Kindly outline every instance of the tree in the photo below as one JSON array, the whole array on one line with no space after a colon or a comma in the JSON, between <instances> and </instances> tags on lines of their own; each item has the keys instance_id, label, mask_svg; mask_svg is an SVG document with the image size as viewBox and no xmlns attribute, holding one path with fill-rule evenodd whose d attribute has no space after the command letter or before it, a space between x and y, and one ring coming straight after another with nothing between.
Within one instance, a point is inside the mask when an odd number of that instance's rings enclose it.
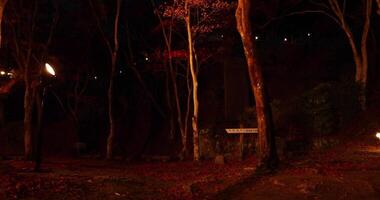
<instances>
[{"instance_id":1,"label":"tree","mask_svg":"<svg viewBox=\"0 0 380 200\"><path fill-rule=\"evenodd\" d=\"M337 0L327 0L327 3L311 2L323 9L320 11L316 11L324 14L336 22L339 26L344 32L347 38L352 51L356 71L355 76L355 80L359 88L359 101L361 105L362 110L365 110L367 102L366 97L367 84L368 62L368 51L367 46L370 27L371 18L372 10L372 4L373 0L364 0L362 4L363 23L363 27L361 32L361 36L357 38L352 30L354 28L347 22L346 6L346 2L345 0L341 3Z\"/></svg>"},{"instance_id":2,"label":"tree","mask_svg":"<svg viewBox=\"0 0 380 200\"><path fill-rule=\"evenodd\" d=\"M173 34L174 16L170 16L169 22L165 24L163 13L159 12L159 8L155 8L154 12L158 18L164 41L166 51L168 56L165 58L166 70L166 96L168 107L170 114L170 135L173 136L174 135L175 127L174 118L176 117L177 124L181 135L182 148L179 154L181 161L186 156L187 152L188 121L189 117L190 106L191 105L187 104L185 113L185 117L183 117L183 111L179 94L179 90L177 82L177 71L174 70L173 57L173 46L172 48ZM188 88L188 101L191 94L191 90L192 89ZM172 106L172 95L174 101L175 107L174 112ZM155 1L151 0L153 7L156 7ZM173 8L177 6L173 4Z\"/></svg>"},{"instance_id":3,"label":"tree","mask_svg":"<svg viewBox=\"0 0 380 200\"><path fill-rule=\"evenodd\" d=\"M192 85L191 84L193 110L191 124L192 122L193 150L193 157L194 161L199 161L200 152L199 151L199 111L198 88L198 69L196 52L195 47L195 38L200 35L214 31L222 26L221 20L216 20L221 15L225 15L227 10L229 9L231 5L221 0L174 0L171 5L164 6L164 11L163 16L168 17L173 17L179 21L184 22L186 35L188 56L188 62ZM183 143L185 143L186 138L183 134Z\"/></svg>"},{"instance_id":4,"label":"tree","mask_svg":"<svg viewBox=\"0 0 380 200\"><path fill-rule=\"evenodd\" d=\"M251 86L255 99L259 134L258 141L260 161L260 165L267 168L275 168L278 163L278 159L276 150L274 132L272 115L270 105L268 101L261 67L257 61L254 50L254 43L252 37L252 30L250 20L251 0L238 0L238 4L235 16L236 17L237 29L241 37L242 42L246 59Z\"/></svg>"},{"instance_id":5,"label":"tree","mask_svg":"<svg viewBox=\"0 0 380 200\"><path fill-rule=\"evenodd\" d=\"M191 10L189 6L189 1L191 0L185 0L185 4L184 8L186 13L184 17L185 22L186 24L186 28L188 43L189 61L189 65L191 73L192 82L193 94L193 114L192 119L193 141L193 151L194 161L199 161L199 128L198 124L199 114L198 88L198 82L197 73L194 64L193 37L191 27L192 27L191 22Z\"/></svg>"},{"instance_id":6,"label":"tree","mask_svg":"<svg viewBox=\"0 0 380 200\"><path fill-rule=\"evenodd\" d=\"M2 25L3 17L4 10L8 1L9 0L0 0L0 46L2 43L2 39L1 41L2 36L2 32L1 29Z\"/></svg>"},{"instance_id":7,"label":"tree","mask_svg":"<svg viewBox=\"0 0 380 200\"><path fill-rule=\"evenodd\" d=\"M3 41L9 47L18 67L19 75L18 77L23 80L25 86L24 103L24 155L26 159L32 159L34 149L33 138L32 119L33 107L35 103L37 90L32 84L37 83L40 76L41 68L46 61L48 56L48 51L53 35L56 24L58 20L58 14L56 11L53 17L49 15L50 11L42 9L47 7L40 6L49 2L41 1L35 0L33 1L10 1L7 5L7 10L9 7L9 13L6 17L5 24L7 28L5 33L7 41ZM37 23L42 19L47 19L52 22L48 24Z\"/></svg>"},{"instance_id":8,"label":"tree","mask_svg":"<svg viewBox=\"0 0 380 200\"><path fill-rule=\"evenodd\" d=\"M113 154L115 138L115 121L113 100L114 88L114 81L116 74L116 64L118 56L119 46L119 23L121 7L121 0L115 0L116 6L116 10L113 22L114 23L113 28L113 36L111 40L106 34L104 29L102 27L99 17L100 16L96 14L96 10L92 0L89 0L89 2L95 18L98 30L100 32L102 39L106 45L108 52L110 55L111 65L108 90L108 108L109 128L109 132L107 140L107 151L106 155L107 159L113 159Z\"/></svg>"}]
</instances>

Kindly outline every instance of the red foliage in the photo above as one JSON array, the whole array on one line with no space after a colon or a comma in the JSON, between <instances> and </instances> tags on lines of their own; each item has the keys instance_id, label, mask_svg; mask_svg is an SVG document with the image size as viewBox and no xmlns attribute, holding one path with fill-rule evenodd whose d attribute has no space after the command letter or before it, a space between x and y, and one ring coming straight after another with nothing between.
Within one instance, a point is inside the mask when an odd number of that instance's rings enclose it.
<instances>
[{"instance_id":1,"label":"red foliage","mask_svg":"<svg viewBox=\"0 0 380 200\"><path fill-rule=\"evenodd\" d=\"M222 0L189 0L189 9L191 9L193 14L192 18L194 18L192 25L193 36L202 33L209 33L217 29L222 28L226 24L227 20L225 20L226 15L235 5ZM166 3L160 7L161 12L164 17L172 17L178 21L182 21L185 17L187 12L185 8L185 0L174 0L171 4Z\"/></svg>"}]
</instances>

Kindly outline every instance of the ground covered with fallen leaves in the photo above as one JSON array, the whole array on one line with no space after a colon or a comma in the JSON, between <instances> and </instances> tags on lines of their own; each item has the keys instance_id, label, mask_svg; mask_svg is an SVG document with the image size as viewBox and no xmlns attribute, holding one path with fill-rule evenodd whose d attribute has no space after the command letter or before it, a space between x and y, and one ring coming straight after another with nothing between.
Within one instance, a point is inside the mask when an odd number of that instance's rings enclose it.
<instances>
[{"instance_id":1,"label":"ground covered with fallen leaves","mask_svg":"<svg viewBox=\"0 0 380 200\"><path fill-rule=\"evenodd\" d=\"M375 109L370 109L370 112L358 117L352 125L344 129L332 139L338 141L334 146L322 150L309 152L301 157L283 158L279 169L275 171L256 170L257 162L253 157L241 162L228 162L222 165L210 161L197 163L189 162L162 162L128 163L124 161L108 161L97 159L45 158L42 173L33 173L33 163L24 161L20 159L0 160L0 199L52 199L56 200L63 199L142 199L146 200L153 199L232 199L279 200L288 199L292 200L313 199L329 200L350 199L380 200L380 140L374 136L380 129L380 106Z\"/></svg>"},{"instance_id":2,"label":"ground covered with fallen leaves","mask_svg":"<svg viewBox=\"0 0 380 200\"><path fill-rule=\"evenodd\" d=\"M120 161L116 161L108 162L103 160L85 159L46 159L43 165L44 169L42 173L32 173L33 163L20 160L1 161L0 178L0 199L210 199L217 193L247 177L254 171L255 159L249 159L243 162L220 165L209 162L196 163L188 162L156 163L131 164Z\"/></svg>"},{"instance_id":3,"label":"ground covered with fallen leaves","mask_svg":"<svg viewBox=\"0 0 380 200\"><path fill-rule=\"evenodd\" d=\"M264 175L257 175L236 186L231 190L218 195L215 199L260 199L277 200L289 199L293 200L304 199L319 199L323 200L354 199L376 200L380 199L380 141L373 137L367 136L363 136L354 141L329 150L325 152L316 154L300 160L292 162L275 173Z\"/></svg>"},{"instance_id":4,"label":"ground covered with fallen leaves","mask_svg":"<svg viewBox=\"0 0 380 200\"><path fill-rule=\"evenodd\" d=\"M194 163L190 162L148 163L126 163L122 161L116 161L108 162L103 160L89 159L64 159L52 158L45 160L43 173L32 173L33 163L20 160L1 161L0 170L0 199L293 199L380 199L380 141L371 134L361 134L344 139L341 144L324 151L311 153L304 157L283 162L279 170L275 172L255 172L256 161L252 158L242 162L236 162L220 165L209 162Z\"/></svg>"},{"instance_id":5,"label":"ground covered with fallen leaves","mask_svg":"<svg viewBox=\"0 0 380 200\"><path fill-rule=\"evenodd\" d=\"M380 140L376 137L376 133L380 131L380 106L375 106L360 115L338 133L330 139L338 141L334 146L318 151L311 151L307 155L293 159L283 160L279 170L275 172L270 172L256 173L218 194L214 199L247 199L282 200L286 199L297 200L310 199L333 200L359 199L366 200L380 200Z\"/></svg>"}]
</instances>

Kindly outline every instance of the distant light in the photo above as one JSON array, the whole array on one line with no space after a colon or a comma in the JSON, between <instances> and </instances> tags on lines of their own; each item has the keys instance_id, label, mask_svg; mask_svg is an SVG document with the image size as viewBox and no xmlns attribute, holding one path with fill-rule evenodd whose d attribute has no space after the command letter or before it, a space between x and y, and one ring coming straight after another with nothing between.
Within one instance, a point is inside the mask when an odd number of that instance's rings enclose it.
<instances>
[{"instance_id":1,"label":"distant light","mask_svg":"<svg viewBox=\"0 0 380 200\"><path fill-rule=\"evenodd\" d=\"M8 71L7 75L12 77L13 75L13 73L9 72Z\"/></svg>"},{"instance_id":2,"label":"distant light","mask_svg":"<svg viewBox=\"0 0 380 200\"><path fill-rule=\"evenodd\" d=\"M55 73L55 72L54 68L49 64L47 63L46 62L45 67L46 71L53 76L57 75Z\"/></svg>"},{"instance_id":3,"label":"distant light","mask_svg":"<svg viewBox=\"0 0 380 200\"><path fill-rule=\"evenodd\" d=\"M223 34L219 37L224 38L224 35Z\"/></svg>"},{"instance_id":4,"label":"distant light","mask_svg":"<svg viewBox=\"0 0 380 200\"><path fill-rule=\"evenodd\" d=\"M96 76L94 76L94 79L97 80L99 78Z\"/></svg>"},{"instance_id":5,"label":"distant light","mask_svg":"<svg viewBox=\"0 0 380 200\"><path fill-rule=\"evenodd\" d=\"M149 58L147 57L144 58L146 59L144 60L149 61Z\"/></svg>"},{"instance_id":6,"label":"distant light","mask_svg":"<svg viewBox=\"0 0 380 200\"><path fill-rule=\"evenodd\" d=\"M4 71L0 71L1 76L2 75L5 75L7 73Z\"/></svg>"},{"instance_id":7,"label":"distant light","mask_svg":"<svg viewBox=\"0 0 380 200\"><path fill-rule=\"evenodd\" d=\"M120 70L119 73L122 74L123 72L124 71Z\"/></svg>"},{"instance_id":8,"label":"distant light","mask_svg":"<svg viewBox=\"0 0 380 200\"><path fill-rule=\"evenodd\" d=\"M377 131L376 136L380 141L380 132L378 132Z\"/></svg>"},{"instance_id":9,"label":"distant light","mask_svg":"<svg viewBox=\"0 0 380 200\"><path fill-rule=\"evenodd\" d=\"M255 40L258 40L259 38L259 36L255 36Z\"/></svg>"},{"instance_id":10,"label":"distant light","mask_svg":"<svg viewBox=\"0 0 380 200\"><path fill-rule=\"evenodd\" d=\"M310 37L311 37L312 34L311 33L307 33L307 36Z\"/></svg>"},{"instance_id":11,"label":"distant light","mask_svg":"<svg viewBox=\"0 0 380 200\"><path fill-rule=\"evenodd\" d=\"M285 37L284 40L284 42L287 42L288 40L289 39Z\"/></svg>"}]
</instances>

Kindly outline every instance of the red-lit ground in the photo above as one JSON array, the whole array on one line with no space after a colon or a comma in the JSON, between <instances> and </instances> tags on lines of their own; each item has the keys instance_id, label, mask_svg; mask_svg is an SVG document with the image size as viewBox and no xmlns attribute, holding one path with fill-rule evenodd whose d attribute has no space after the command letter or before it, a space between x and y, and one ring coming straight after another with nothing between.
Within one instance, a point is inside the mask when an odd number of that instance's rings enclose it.
<instances>
[{"instance_id":1,"label":"red-lit ground","mask_svg":"<svg viewBox=\"0 0 380 200\"><path fill-rule=\"evenodd\" d=\"M340 143L333 147L320 152L313 152L306 156L293 160L284 161L282 167L277 173L268 175L261 178L254 177L223 192L216 197L216 199L257 199L282 200L315 199L328 200L349 199L376 200L380 199L380 140L375 137L376 132L380 130L380 106L372 106L364 113L359 116L350 124L333 138Z\"/></svg>"},{"instance_id":2,"label":"red-lit ground","mask_svg":"<svg viewBox=\"0 0 380 200\"><path fill-rule=\"evenodd\" d=\"M27 163L23 161L3 161L0 168L1 176L0 185L1 199L156 199L293 199L380 199L380 140L375 139L373 134L364 134L347 140L342 144L327 151L283 164L279 172L261 177L248 178L253 171L255 160L248 160L242 163L219 165L207 162L196 164L190 162L137 164L131 164L116 162L107 162L100 160L80 160L66 159L62 160L50 159L44 163L45 172L39 174L31 173L32 163ZM242 180L242 184L235 184Z\"/></svg>"},{"instance_id":3,"label":"red-lit ground","mask_svg":"<svg viewBox=\"0 0 380 200\"><path fill-rule=\"evenodd\" d=\"M233 184L237 181L246 177L252 172L256 161L248 160L243 163L233 164L218 165L211 163L196 164L189 162L165 163L139 164L132 164L112 162L108 162L101 160L74 160L70 159L62 160L50 159L43 164L46 172L38 174L31 173L32 163L26 163L23 161L9 161L3 162L1 166L0 195L0 199L6 198L13 199L28 198L35 199L201 199L208 198L217 192Z\"/></svg>"},{"instance_id":4,"label":"red-lit ground","mask_svg":"<svg viewBox=\"0 0 380 200\"><path fill-rule=\"evenodd\" d=\"M289 164L286 168L281 170L276 174L267 176L263 178L254 179L244 184L237 186L229 191L219 195L217 199L264 199L277 200L289 199L293 200L298 199L330 199L334 200L343 199L374 199L380 199L380 141L376 141L378 140L372 137L358 137L356 141L349 142L343 145L320 154L317 154Z\"/></svg>"},{"instance_id":5,"label":"red-lit ground","mask_svg":"<svg viewBox=\"0 0 380 200\"><path fill-rule=\"evenodd\" d=\"M32 173L33 163L17 160L0 161L0 199L145 199L259 199L280 200L287 199L291 200L302 199L366 199L380 199L380 140L375 137L376 130L380 130L380 106L369 108L369 111L361 115L350 125L344 129L333 139L340 142L336 146L321 152L313 152L303 157L283 160L279 170L274 174L266 174L254 175L254 168L257 162L252 158L242 162L228 163L224 165L218 165L211 162L202 162L198 164L190 162L152 163L126 163L122 161L107 162L103 160L87 159L49 158L43 162L44 173Z\"/></svg>"}]
</instances>

